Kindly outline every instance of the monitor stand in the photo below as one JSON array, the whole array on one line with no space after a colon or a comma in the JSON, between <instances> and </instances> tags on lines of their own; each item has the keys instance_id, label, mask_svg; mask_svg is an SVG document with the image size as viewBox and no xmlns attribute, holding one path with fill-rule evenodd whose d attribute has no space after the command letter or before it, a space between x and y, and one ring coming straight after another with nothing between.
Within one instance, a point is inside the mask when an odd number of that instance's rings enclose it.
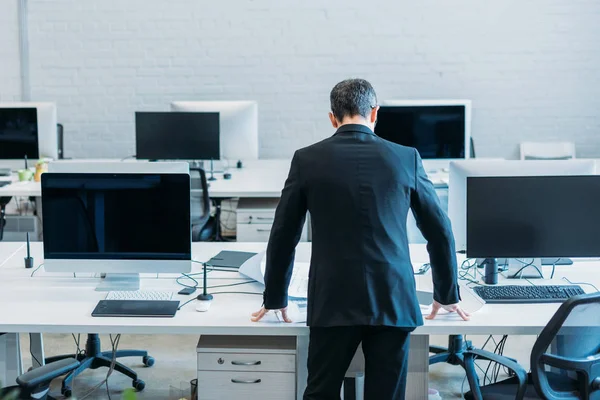
<instances>
[{"instance_id":1,"label":"monitor stand","mask_svg":"<svg viewBox=\"0 0 600 400\"><path fill-rule=\"evenodd\" d=\"M541 261L542 265L548 265L553 266L551 265L560 266L571 265L573 264L573 260L569 258L563 257L559 258L542 258Z\"/></svg>"},{"instance_id":2,"label":"monitor stand","mask_svg":"<svg viewBox=\"0 0 600 400\"><path fill-rule=\"evenodd\" d=\"M113 291L135 291L140 289L140 277L138 273L128 274L122 274L106 273L108 274L103 274L103 278L100 284L96 287L96 291L104 292Z\"/></svg>"},{"instance_id":3,"label":"monitor stand","mask_svg":"<svg viewBox=\"0 0 600 400\"><path fill-rule=\"evenodd\" d=\"M543 275L539 275L541 271L543 274L542 267L542 263L540 258L536 258L516 259L511 258L507 260L508 262L506 267L505 274L506 278L519 279L544 279Z\"/></svg>"}]
</instances>

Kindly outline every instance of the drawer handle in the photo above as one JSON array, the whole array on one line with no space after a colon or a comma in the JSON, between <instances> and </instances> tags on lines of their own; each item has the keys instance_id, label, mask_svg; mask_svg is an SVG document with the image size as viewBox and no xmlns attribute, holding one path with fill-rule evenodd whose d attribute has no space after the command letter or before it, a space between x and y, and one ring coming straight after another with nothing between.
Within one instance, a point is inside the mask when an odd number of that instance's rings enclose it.
<instances>
[{"instance_id":1,"label":"drawer handle","mask_svg":"<svg viewBox=\"0 0 600 400\"><path fill-rule=\"evenodd\" d=\"M254 384L261 383L262 380L260 379L251 380L247 380L231 379L232 384L233 383L242 384Z\"/></svg>"},{"instance_id":2,"label":"drawer handle","mask_svg":"<svg viewBox=\"0 0 600 400\"><path fill-rule=\"evenodd\" d=\"M275 218L267 217L256 217L257 221L258 220L273 221L274 219Z\"/></svg>"},{"instance_id":3,"label":"drawer handle","mask_svg":"<svg viewBox=\"0 0 600 400\"><path fill-rule=\"evenodd\" d=\"M236 361L232 361L231 363L232 365L241 366L250 366L261 365L261 361L254 361L246 362Z\"/></svg>"},{"instance_id":4,"label":"drawer handle","mask_svg":"<svg viewBox=\"0 0 600 400\"><path fill-rule=\"evenodd\" d=\"M270 229L263 229L257 228L256 231L259 232L269 232L272 230Z\"/></svg>"}]
</instances>

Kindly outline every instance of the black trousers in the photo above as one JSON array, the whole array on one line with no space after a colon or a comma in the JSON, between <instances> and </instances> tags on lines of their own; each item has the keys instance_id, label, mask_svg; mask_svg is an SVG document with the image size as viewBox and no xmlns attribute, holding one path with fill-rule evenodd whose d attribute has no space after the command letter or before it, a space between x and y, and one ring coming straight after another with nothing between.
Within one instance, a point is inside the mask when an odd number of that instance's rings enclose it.
<instances>
[{"instance_id":1,"label":"black trousers","mask_svg":"<svg viewBox=\"0 0 600 400\"><path fill-rule=\"evenodd\" d=\"M350 326L325 328L311 327L310 332L308 363L308 381L306 390L304 394L304 400L339 400L342 383L345 375L361 341L365 360L365 400L405 400L405 393L408 364L409 330L401 328L380 326Z\"/></svg>"}]
</instances>

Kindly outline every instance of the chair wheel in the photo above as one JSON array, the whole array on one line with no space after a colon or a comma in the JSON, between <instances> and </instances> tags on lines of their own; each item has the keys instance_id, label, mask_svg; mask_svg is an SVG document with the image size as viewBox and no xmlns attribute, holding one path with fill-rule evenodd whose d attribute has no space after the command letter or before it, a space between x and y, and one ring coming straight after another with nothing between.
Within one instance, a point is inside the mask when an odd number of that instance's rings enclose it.
<instances>
[{"instance_id":1,"label":"chair wheel","mask_svg":"<svg viewBox=\"0 0 600 400\"><path fill-rule=\"evenodd\" d=\"M70 387L65 387L61 389L61 394L66 398L70 398L72 395L72 391Z\"/></svg>"},{"instance_id":2,"label":"chair wheel","mask_svg":"<svg viewBox=\"0 0 600 400\"><path fill-rule=\"evenodd\" d=\"M133 380L132 383L133 388L134 388L138 391L143 391L145 387L145 383L143 380L137 379L138 380Z\"/></svg>"},{"instance_id":3,"label":"chair wheel","mask_svg":"<svg viewBox=\"0 0 600 400\"><path fill-rule=\"evenodd\" d=\"M155 360L153 357L149 356L144 356L142 360L144 365L147 367L151 367L155 364Z\"/></svg>"}]
</instances>

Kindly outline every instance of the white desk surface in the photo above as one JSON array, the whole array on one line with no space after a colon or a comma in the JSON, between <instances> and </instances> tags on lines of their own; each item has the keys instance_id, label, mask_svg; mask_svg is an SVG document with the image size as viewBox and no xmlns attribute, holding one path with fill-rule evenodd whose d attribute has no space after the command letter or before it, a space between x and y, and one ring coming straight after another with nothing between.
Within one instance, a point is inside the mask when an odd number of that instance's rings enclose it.
<instances>
[{"instance_id":1,"label":"white desk surface","mask_svg":"<svg viewBox=\"0 0 600 400\"><path fill-rule=\"evenodd\" d=\"M91 313L97 303L105 295L93 290L100 280L91 276L74 278L69 274L47 274L41 269L31 278L31 270L25 270L23 262L25 247L15 248L13 243L0 243L0 254L14 254L0 266L0 332L79 333L96 332L100 333L177 334L240 334L263 335L307 335L308 330L304 323L284 324L273 321L254 323L250 322L250 313L259 309L263 299L257 295L227 294L216 294L210 310L205 313L197 312L193 303L186 305L172 318L93 318ZM416 330L414 334L518 334L533 335L538 334L558 308L558 304L512 305L487 305L473 315L471 321L463 322L455 315L440 315L435 321L428 321ZM600 286L600 261L581 261L572 266L557 267L554 282L565 284L560 278L567 276L575 282L591 282ZM262 251L266 248L266 243L193 243L193 260L207 260L221 250ZM144 275L141 288L174 291L180 290L172 275L162 275L157 279L155 275ZM208 285L232 283L241 276L236 273L222 273L214 272L209 275ZM424 245L410 245L414 264L428 261ZM212 291L243 291L262 292L261 284L254 283L229 288L213 289ZM310 261L310 243L302 243L298 246L297 261ZM431 288L431 272L423 276L416 276L417 287L424 290ZM32 243L32 250L36 266L42 262L42 243ZM529 284L524 280L518 281L513 280L509 283ZM177 296L183 302L191 296ZM200 265L196 264L194 273L200 271ZM550 282L537 280L536 285ZM589 287L581 286L588 292Z\"/></svg>"},{"instance_id":2,"label":"white desk surface","mask_svg":"<svg viewBox=\"0 0 600 400\"><path fill-rule=\"evenodd\" d=\"M229 168L227 172L231 173L231 179L225 180L222 173L215 174L217 180L209 182L209 192L211 197L216 198L279 198L289 171L290 160L284 159L282 160L262 160L246 161L242 169ZM41 196L41 184L37 182L16 182L16 176L12 176L14 183L0 187L0 196L8 196L25 197L30 196L37 197ZM448 173L440 172L430 176L435 186L441 188L447 186ZM101 160L73 160L68 162L92 162Z\"/></svg>"}]
</instances>

